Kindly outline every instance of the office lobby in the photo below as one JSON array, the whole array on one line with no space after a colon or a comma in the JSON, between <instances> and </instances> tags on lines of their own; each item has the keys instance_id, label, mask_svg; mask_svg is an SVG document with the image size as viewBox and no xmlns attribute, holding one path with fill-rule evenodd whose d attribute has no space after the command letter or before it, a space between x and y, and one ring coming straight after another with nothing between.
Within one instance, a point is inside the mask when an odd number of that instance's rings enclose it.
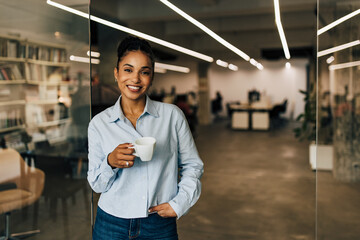
<instances>
[{"instance_id":1,"label":"office lobby","mask_svg":"<svg viewBox=\"0 0 360 240\"><path fill-rule=\"evenodd\" d=\"M154 78L147 95L153 100L177 105L183 112L204 166L201 182L201 196L190 211L177 220L178 239L301 240L355 240L360 238L360 162L359 141L360 91L358 82L360 74L359 35L360 5L355 1L315 0L278 1L186 0L161 1L153 0L88 1L0 0L0 239L58 240L77 239L91 239L100 195L92 190L87 179L89 167L88 145L88 124L98 113L114 105L121 93L114 79L118 43L129 35L147 39L155 55Z\"/></svg>"}]
</instances>

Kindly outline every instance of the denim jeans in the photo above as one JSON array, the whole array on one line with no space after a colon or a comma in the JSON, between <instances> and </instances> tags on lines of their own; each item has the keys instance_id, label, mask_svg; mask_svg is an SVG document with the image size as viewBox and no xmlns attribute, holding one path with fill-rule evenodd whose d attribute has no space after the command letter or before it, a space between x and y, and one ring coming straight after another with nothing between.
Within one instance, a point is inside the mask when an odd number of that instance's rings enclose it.
<instances>
[{"instance_id":1,"label":"denim jeans","mask_svg":"<svg viewBox=\"0 0 360 240\"><path fill-rule=\"evenodd\" d=\"M128 239L137 240L178 240L176 221L176 218L163 218L157 214L150 214L147 218L125 219L116 217L109 214L105 212L100 208L98 207L96 219L94 228L93 233L93 240L124 240Z\"/></svg>"}]
</instances>

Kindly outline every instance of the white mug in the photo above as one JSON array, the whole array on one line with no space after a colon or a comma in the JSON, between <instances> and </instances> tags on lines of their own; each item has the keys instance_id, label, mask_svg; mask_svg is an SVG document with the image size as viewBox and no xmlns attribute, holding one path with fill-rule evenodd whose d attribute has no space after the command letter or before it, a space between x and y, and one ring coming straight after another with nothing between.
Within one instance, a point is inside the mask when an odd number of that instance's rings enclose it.
<instances>
[{"instance_id":1,"label":"white mug","mask_svg":"<svg viewBox=\"0 0 360 240\"><path fill-rule=\"evenodd\" d=\"M132 154L138 157L143 161L150 161L152 158L156 143L156 139L152 137L143 137L138 139L133 143L134 147L130 147L135 149L135 152Z\"/></svg>"}]
</instances>

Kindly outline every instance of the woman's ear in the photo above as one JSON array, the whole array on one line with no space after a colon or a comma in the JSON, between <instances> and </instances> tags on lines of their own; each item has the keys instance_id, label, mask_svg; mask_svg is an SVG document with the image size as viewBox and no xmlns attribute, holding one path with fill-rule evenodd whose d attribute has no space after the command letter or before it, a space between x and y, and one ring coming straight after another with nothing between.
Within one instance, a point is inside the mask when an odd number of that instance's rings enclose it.
<instances>
[{"instance_id":1,"label":"woman's ear","mask_svg":"<svg viewBox=\"0 0 360 240\"><path fill-rule=\"evenodd\" d=\"M117 82L118 69L115 67L114 70L114 74L115 82Z\"/></svg>"}]
</instances>

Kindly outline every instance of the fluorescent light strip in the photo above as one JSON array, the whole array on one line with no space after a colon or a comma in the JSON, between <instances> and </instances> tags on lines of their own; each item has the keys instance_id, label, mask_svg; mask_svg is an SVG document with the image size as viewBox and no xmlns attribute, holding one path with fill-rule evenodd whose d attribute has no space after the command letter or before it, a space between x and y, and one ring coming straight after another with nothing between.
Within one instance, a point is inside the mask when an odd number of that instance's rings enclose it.
<instances>
[{"instance_id":1,"label":"fluorescent light strip","mask_svg":"<svg viewBox=\"0 0 360 240\"><path fill-rule=\"evenodd\" d=\"M91 57L98 57L96 58L100 57L100 53L99 52L91 51ZM90 51L87 51L87 56L90 56Z\"/></svg>"},{"instance_id":2,"label":"fluorescent light strip","mask_svg":"<svg viewBox=\"0 0 360 240\"><path fill-rule=\"evenodd\" d=\"M275 20L280 37L283 49L286 59L290 59L290 54L286 39L284 31L282 26L280 14L279 0L274 0L275 19Z\"/></svg>"},{"instance_id":3,"label":"fluorescent light strip","mask_svg":"<svg viewBox=\"0 0 360 240\"><path fill-rule=\"evenodd\" d=\"M159 73L163 73L163 74L167 72L167 70L162 68L156 68L155 67L154 72Z\"/></svg>"},{"instance_id":4,"label":"fluorescent light strip","mask_svg":"<svg viewBox=\"0 0 360 240\"><path fill-rule=\"evenodd\" d=\"M70 57L71 62L72 61L86 63L90 63L90 58L85 57L81 57L72 55ZM99 64L100 62L100 60L98 59L91 58L91 64Z\"/></svg>"},{"instance_id":5,"label":"fluorescent light strip","mask_svg":"<svg viewBox=\"0 0 360 240\"><path fill-rule=\"evenodd\" d=\"M329 66L329 70L331 71L340 69L353 67L358 66L360 66L360 61L353 61L355 62L341 63L343 64L331 65Z\"/></svg>"},{"instance_id":6,"label":"fluorescent light strip","mask_svg":"<svg viewBox=\"0 0 360 240\"><path fill-rule=\"evenodd\" d=\"M174 44L149 35L117 24L111 22L100 18L74 9L58 3L54 2L50 0L47 0L47 4L48 4L61 9L72 13L77 15L94 21L113 28L122 31L139 37L155 43L172 49L189 55L203 60L209 62L213 62L213 58L211 57Z\"/></svg>"},{"instance_id":7,"label":"fluorescent light strip","mask_svg":"<svg viewBox=\"0 0 360 240\"><path fill-rule=\"evenodd\" d=\"M336 52L341 50L355 46L360 44L360 40L356 40L356 41L351 42L341 45L318 52L317 56L319 57Z\"/></svg>"},{"instance_id":8,"label":"fluorescent light strip","mask_svg":"<svg viewBox=\"0 0 360 240\"><path fill-rule=\"evenodd\" d=\"M250 57L242 51L231 44L222 38L204 25L195 19L193 18L183 11L168 1L166 0L160 0L161 2L167 6L186 19L215 39L217 41L247 61L249 61Z\"/></svg>"},{"instance_id":9,"label":"fluorescent light strip","mask_svg":"<svg viewBox=\"0 0 360 240\"><path fill-rule=\"evenodd\" d=\"M229 64L228 67L229 69L234 71L238 71L238 67L237 66L233 64Z\"/></svg>"},{"instance_id":10,"label":"fluorescent light strip","mask_svg":"<svg viewBox=\"0 0 360 240\"><path fill-rule=\"evenodd\" d=\"M318 30L317 35L320 35L325 32L332 28L349 19L359 14L360 14L360 9L357 10L337 20L322 28Z\"/></svg>"},{"instance_id":11,"label":"fluorescent light strip","mask_svg":"<svg viewBox=\"0 0 360 240\"><path fill-rule=\"evenodd\" d=\"M253 66L257 66L258 62L252 58L251 57L250 62Z\"/></svg>"},{"instance_id":12,"label":"fluorescent light strip","mask_svg":"<svg viewBox=\"0 0 360 240\"><path fill-rule=\"evenodd\" d=\"M326 62L329 64L330 64L336 59L332 56L328 57L330 58L327 58Z\"/></svg>"},{"instance_id":13,"label":"fluorescent light strip","mask_svg":"<svg viewBox=\"0 0 360 240\"><path fill-rule=\"evenodd\" d=\"M47 4L48 4L55 7L59 8L72 13L79 16L86 18L89 18L89 14L85 13L80 11L66 6L52 1L51 0L47 0Z\"/></svg>"},{"instance_id":14,"label":"fluorescent light strip","mask_svg":"<svg viewBox=\"0 0 360 240\"><path fill-rule=\"evenodd\" d=\"M258 63L256 66L259 70L263 70L264 68L262 64Z\"/></svg>"},{"instance_id":15,"label":"fluorescent light strip","mask_svg":"<svg viewBox=\"0 0 360 240\"><path fill-rule=\"evenodd\" d=\"M216 64L225 68L227 68L229 64L226 62L219 59L216 61Z\"/></svg>"},{"instance_id":16,"label":"fluorescent light strip","mask_svg":"<svg viewBox=\"0 0 360 240\"><path fill-rule=\"evenodd\" d=\"M161 63L155 62L155 69L164 69L174 71L185 73L189 73L190 71L190 69L186 67L184 67L173 65Z\"/></svg>"}]
</instances>

